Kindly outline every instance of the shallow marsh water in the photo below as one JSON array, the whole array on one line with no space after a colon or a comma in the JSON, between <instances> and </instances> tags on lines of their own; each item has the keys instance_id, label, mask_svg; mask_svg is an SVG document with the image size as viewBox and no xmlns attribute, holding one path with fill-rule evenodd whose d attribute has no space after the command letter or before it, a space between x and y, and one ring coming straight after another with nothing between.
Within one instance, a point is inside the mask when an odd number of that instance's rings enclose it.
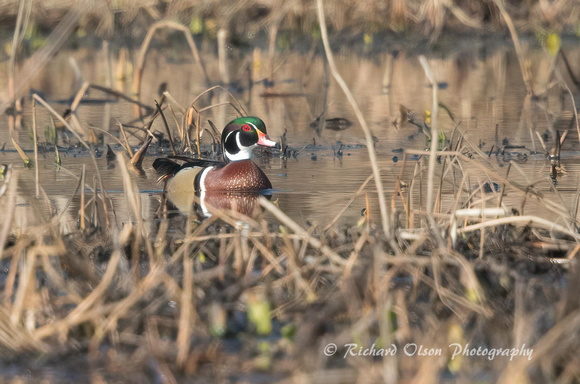
<instances>
[{"instance_id":1,"label":"shallow marsh water","mask_svg":"<svg viewBox=\"0 0 580 384\"><path fill-rule=\"evenodd\" d=\"M275 189L274 197L283 211L300 223L327 224L371 173L364 137L350 106L341 90L327 74L323 57L314 49L281 53L271 63L266 51L229 48L229 73L235 85L230 88L250 113L264 118L271 138L277 140L286 132L286 143L298 153L284 162L276 153L269 157L258 156L257 161L271 179ZM545 99L528 101L517 59L508 41L504 45L478 42L470 46L461 40L456 49L430 56L429 61L439 85L439 99L454 116L460 128L472 143L479 143L483 152L507 144L523 146L527 149L514 149L512 158L519 162L524 174L512 172L511 179L523 185L542 180L537 188L549 194L549 163L543 155L530 155L530 149L542 150L534 131L544 135L548 149L553 147L556 130L570 129L562 154L566 175L560 179L559 185L565 200L574 195L579 170L574 150L578 140L569 96L550 88L546 71L551 59L547 53L528 41L534 86L537 90L546 90ZM387 193L391 196L402 165L402 149L425 149L427 145L425 135L401 116L401 106L410 109L417 121L423 122L424 111L431 109L431 89L417 58L412 52L399 51L364 53L353 50L340 51L337 56L339 70L351 88L375 137L379 164ZM111 49L107 57L105 49L95 47L60 51L33 83L32 88L41 93L62 114L83 81L109 86L131 95L130 64L119 61L118 49ZM187 51L160 47L149 51L143 79L141 101L152 106L161 83L166 83L168 91L183 105L189 104L206 87ZM81 105L78 112L82 125L103 129L119 137L118 121L128 126L134 118L134 106L126 101L97 102L109 97L92 89L86 98L98 100ZM77 180L53 165L54 152L40 153L40 184L54 205L63 209L72 194ZM108 167L104 155L106 142L119 150L119 145L107 135L103 136L103 143L97 146L98 161L106 188L110 192L120 223L129 219L119 171L113 166ZM170 152L167 146L144 159L143 171L137 178L143 202L144 217L150 217L156 211L162 186L156 183L157 176L151 166L153 158ZM84 163L87 170L87 181L92 184L94 172L92 164L84 149L61 151L63 166L78 176ZM6 115L0 122L0 146L6 142L5 150L0 152L0 162L22 169L22 164L10 141L10 119ZM22 127L14 135L32 159L31 98L26 96ZM207 112L201 122L211 119L220 130L236 113L232 108L222 107ZM345 213L341 220L350 223L359 219L365 202L364 194ZM20 187L23 192L34 193L34 169L20 173ZM450 139L455 125L445 110L439 109L439 126ZM344 118L354 123L345 130L333 130L323 126L324 119ZM203 55L210 78L219 79L217 59L211 51ZM50 114L38 107L39 141L46 141L43 133L50 122ZM64 216L71 229L76 226L79 200L78 195ZM32 209L23 204L19 220L33 220L43 205ZM565 43L563 48L573 64L580 55L578 45ZM216 92L211 98L201 99L200 106L227 101L227 96ZM367 189L375 213L376 199L372 182ZM519 198L512 200L509 192L505 201L506 206L519 205ZM409 181L414 167L408 165L402 179ZM60 133L60 144L66 138L75 143L70 134ZM159 118L152 129L165 132ZM443 198L453 198L453 191L443 189ZM490 160L502 167L505 163L493 155ZM334 155L344 143L342 160ZM130 135L130 142L136 148L140 140ZM168 111L168 122L176 134L175 125ZM541 211L541 207L531 204L528 209ZM5 71L8 63L2 62L0 70ZM566 78L565 68L556 65ZM320 125L312 124L319 117Z\"/></svg>"},{"instance_id":2,"label":"shallow marsh water","mask_svg":"<svg viewBox=\"0 0 580 384\"><path fill-rule=\"evenodd\" d=\"M274 197L282 210L301 224L312 223L324 226L332 219L371 173L363 136L350 107L341 91L325 71L324 60L319 52L307 49L277 53L271 64L265 51L232 48L230 52L230 77L237 81L237 96L249 112L265 119L270 137L276 140L286 132L286 143L298 153L284 161L275 153L271 156L256 156L256 161L269 176L275 188ZM458 41L458 49L429 56L429 60L440 86L439 99L453 114L467 138L485 151L508 144L527 147L508 150L523 172L511 171L510 180L521 185L533 184L549 199L563 203L569 209L573 209L578 177L577 135L571 122L573 117L570 97L553 87L548 91L545 99L527 100L519 66L511 45ZM364 53L360 50L340 50L337 56L339 69L352 90L375 136L379 164L388 197L392 196L403 162L401 149L423 150L426 146L425 137L416 126L401 119L401 105L411 110L418 121L422 121L425 110L432 108L431 89L415 54L410 51ZM119 64L117 48L110 49L111 71L107 76L106 54L100 47L61 50L33 85L61 113L70 105L57 100L70 100L82 82L74 73L77 65L81 78L92 83L109 85L127 94L131 93L130 66ZM141 100L150 106L159 96L157 91L161 83L166 82L168 91L185 106L206 87L188 54L173 48L157 48L150 52L144 74ZM525 317L534 331L538 323L551 325L564 283L559 273L541 275L542 269L550 270L549 262L543 262L536 278L534 270L513 284L519 303L535 303ZM74 191L77 179L54 165L52 150L39 155L40 184L54 207L63 214L64 231L74 232L78 225L79 195L65 211L68 200ZM127 125L134 119L134 106L124 101L82 104L78 112L81 123L108 131L118 137L117 120ZM133 172L140 191L145 218L155 218L162 189L151 166L155 157L171 153L167 146L160 148L154 144L143 165L143 172ZM571 129L563 149L562 162L568 173L558 179L561 197L552 191L549 176L549 162L543 154L530 155L530 149L541 147L529 127L545 135L548 148L553 147L556 130ZM99 144L97 161L107 190L112 198L118 223L132 220L124 192L119 167L107 165L105 144ZM6 142L5 150L0 152L0 161L21 170L19 188L22 196L34 196L34 169L25 169L10 140L10 120L7 115L0 122L0 147ZM84 149L66 147L77 143L69 134L60 132L62 166L78 177L86 166L88 184L94 185L94 168ZM27 198L18 201L17 224L23 227L48 216L45 201ZM527 54L533 69L535 86L540 90L549 86L545 67L550 60L546 53L529 41L531 47ZM498 345L503 345L513 330L501 307L486 325ZM24 127L12 134L32 158L30 100L27 96L23 118ZM341 132L321 127L319 136L312 127L312 122L324 112L321 119L346 118L354 124ZM360 219L365 200L362 194L341 217L341 223L352 225ZM209 112L204 119L212 119L220 129L235 115L231 109L221 108ZM215 55L206 48L204 58L211 79L220 79ZM549 219L558 216L531 199L525 210ZM50 124L50 116L38 106L39 140L44 141L44 127ZM454 124L442 108L438 125L451 137ZM522 196L508 191L504 205L521 210ZM580 50L576 44L563 45L571 63L579 62ZM416 160L410 155L402 180L408 183L412 177ZM368 187L372 217L377 215L375 188L371 182ZM239 380L269 382L275 378L242 373ZM218 93L201 101L202 106L227 101L226 97ZM506 164L504 157L492 155L489 160L502 171ZM445 184L441 198L448 202L454 199L454 190ZM56 369L52 379L75 380L73 375ZM531 331L519 337L527 342L537 341L538 334ZM342 160L335 157L338 140L344 144ZM101 99L107 97L92 90L88 99ZM118 150L117 142L106 135L102 139ZM469 180L473 187L486 180L483 174L477 180ZM159 118L154 125L155 131L164 132ZM130 136L131 143L136 150L140 139ZM492 381L483 367L484 381ZM500 285L482 278L482 284ZM119 75L122 66L125 71L124 81ZM226 347L235 337L224 339ZM13 375L23 375L17 366ZM235 346L233 356L242 348ZM412 316L421 317L420 310ZM406 284L413 279L404 277Z\"/></svg>"}]
</instances>

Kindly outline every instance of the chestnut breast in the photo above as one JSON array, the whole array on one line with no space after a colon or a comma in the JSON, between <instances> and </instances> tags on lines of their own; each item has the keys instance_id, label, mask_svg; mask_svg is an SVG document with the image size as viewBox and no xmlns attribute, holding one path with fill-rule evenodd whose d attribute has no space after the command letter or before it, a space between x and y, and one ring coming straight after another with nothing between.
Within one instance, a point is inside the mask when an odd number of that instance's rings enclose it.
<instances>
[{"instance_id":1,"label":"chestnut breast","mask_svg":"<svg viewBox=\"0 0 580 384\"><path fill-rule=\"evenodd\" d=\"M262 170L251 160L243 160L231 162L220 168L215 168L208 171L204 181L204 189L207 191L215 190L230 191L244 191L270 189L273 188L268 178Z\"/></svg>"}]
</instances>

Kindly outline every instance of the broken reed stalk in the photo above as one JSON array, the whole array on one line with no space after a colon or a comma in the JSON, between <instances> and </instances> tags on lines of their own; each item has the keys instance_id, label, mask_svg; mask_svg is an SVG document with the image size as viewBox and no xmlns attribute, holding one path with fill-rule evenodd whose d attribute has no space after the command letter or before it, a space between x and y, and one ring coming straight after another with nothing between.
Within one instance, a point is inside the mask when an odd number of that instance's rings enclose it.
<instances>
[{"instance_id":1,"label":"broken reed stalk","mask_svg":"<svg viewBox=\"0 0 580 384\"><path fill-rule=\"evenodd\" d=\"M426 58L422 54L419 59L419 60L424 70L426 75L432 86L433 91L432 112L431 140L429 164L428 165L428 174L427 197L427 211L432 213L434 208L433 203L434 179L436 160L435 152L437 151L438 141L438 134L437 117L438 113L437 90L437 86Z\"/></svg>"},{"instance_id":2,"label":"broken reed stalk","mask_svg":"<svg viewBox=\"0 0 580 384\"><path fill-rule=\"evenodd\" d=\"M185 151L185 149L188 149L190 153L193 153L193 150L191 146L190 130L194 123L194 112L197 112L197 109L191 104L184 115L183 120L184 121L183 126L183 132L182 130L183 135L181 139L182 143L182 151Z\"/></svg>"},{"instance_id":3,"label":"broken reed stalk","mask_svg":"<svg viewBox=\"0 0 580 384\"><path fill-rule=\"evenodd\" d=\"M171 149L174 156L177 155L177 154L173 141L170 129L168 125L167 120L157 100L155 100L155 104L158 112L161 116L168 136L168 140L170 144Z\"/></svg>"},{"instance_id":4,"label":"broken reed stalk","mask_svg":"<svg viewBox=\"0 0 580 384\"><path fill-rule=\"evenodd\" d=\"M196 145L197 153L198 157L201 157L201 135L200 130L201 120L201 116L199 112L198 113L196 119L196 126L195 124L196 132Z\"/></svg>"},{"instance_id":5,"label":"broken reed stalk","mask_svg":"<svg viewBox=\"0 0 580 384\"><path fill-rule=\"evenodd\" d=\"M18 178L18 173L10 170L5 182L8 183L7 196L7 200L5 204L3 209L4 215L3 224L0 231L0 261L3 257L4 246L9 236L16 206L16 201Z\"/></svg>"},{"instance_id":6,"label":"broken reed stalk","mask_svg":"<svg viewBox=\"0 0 580 384\"><path fill-rule=\"evenodd\" d=\"M150 135L145 141L138 151L134 154L130 161L135 167L140 168L141 168L143 160L144 160L146 153L153 139Z\"/></svg>"},{"instance_id":7,"label":"broken reed stalk","mask_svg":"<svg viewBox=\"0 0 580 384\"><path fill-rule=\"evenodd\" d=\"M82 100L82 99L86 93L90 85L88 82L84 82L79 90L76 94L71 104L70 109L71 113L75 113Z\"/></svg>"},{"instance_id":8,"label":"broken reed stalk","mask_svg":"<svg viewBox=\"0 0 580 384\"><path fill-rule=\"evenodd\" d=\"M544 153L549 154L549 152L543 139L539 132L536 129L535 131L536 135L539 140L543 150L544 150ZM490 154L491 156L491 151Z\"/></svg>"},{"instance_id":9,"label":"broken reed stalk","mask_svg":"<svg viewBox=\"0 0 580 384\"><path fill-rule=\"evenodd\" d=\"M86 227L85 222L85 187L84 189L86 174L86 167L84 163L82 166L82 170L80 183L81 187L80 214L80 224L81 230L85 230Z\"/></svg>"},{"instance_id":10,"label":"broken reed stalk","mask_svg":"<svg viewBox=\"0 0 580 384\"><path fill-rule=\"evenodd\" d=\"M30 159L25 153L17 142L11 136L11 140L16 150L23 161L25 166L28 167L29 167L33 164L32 163Z\"/></svg>"},{"instance_id":11,"label":"broken reed stalk","mask_svg":"<svg viewBox=\"0 0 580 384\"><path fill-rule=\"evenodd\" d=\"M97 162L95 156L94 152L90 146L82 138L70 125L63 117L59 114L42 98L38 94L34 94L33 97L35 99L44 107L58 119L76 138L88 151L94 166L101 191L106 224L107 227L110 228L110 223L108 203L108 196L103 184L102 179L101 173Z\"/></svg>"},{"instance_id":12,"label":"broken reed stalk","mask_svg":"<svg viewBox=\"0 0 580 384\"><path fill-rule=\"evenodd\" d=\"M194 321L193 312L195 307L193 301L193 290L194 286L193 271L194 264L192 257L188 254L183 255L183 274L182 293L180 303L180 310L178 330L177 341L178 352L177 353L177 364L179 368L184 369L186 368L189 352L191 332L194 326Z\"/></svg>"},{"instance_id":13,"label":"broken reed stalk","mask_svg":"<svg viewBox=\"0 0 580 384\"><path fill-rule=\"evenodd\" d=\"M181 24L180 23L168 20L163 20L157 22L150 27L140 49L136 65L136 69L134 73L133 86L133 92L137 99L140 100L141 84L145 63L146 56L151 42L154 35L157 30L163 28L173 29L182 32L188 43L198 68L203 76L205 83L209 88L210 81L194 41L188 28ZM140 108L137 114L140 115Z\"/></svg>"},{"instance_id":14,"label":"broken reed stalk","mask_svg":"<svg viewBox=\"0 0 580 384\"><path fill-rule=\"evenodd\" d=\"M35 171L35 190L37 200L39 197L40 192L39 181L39 174L38 151L38 140L37 133L36 110L36 101L34 98L32 101L32 121L33 133L34 151L34 155L35 161L34 159Z\"/></svg>"},{"instance_id":15,"label":"broken reed stalk","mask_svg":"<svg viewBox=\"0 0 580 384\"><path fill-rule=\"evenodd\" d=\"M503 225L512 225L517 224L528 225L535 224L540 227L552 231L556 231L571 237L576 241L580 241L580 234L579 234L553 222L536 216L512 216L490 220L480 223L466 226L457 230L457 233L466 233L471 232L485 228Z\"/></svg>"},{"instance_id":16,"label":"broken reed stalk","mask_svg":"<svg viewBox=\"0 0 580 384\"><path fill-rule=\"evenodd\" d=\"M431 139L430 154L428 168L427 193L427 205L426 210L428 214L427 218L431 227L431 231L439 243L439 248L443 251L446 249L444 241L439 231L437 224L433 215L434 211L434 178L436 162L436 157L435 155L439 141L438 124L438 99L437 94L438 86L431 71L430 67L424 55L419 56L419 60L432 87L433 93L432 110Z\"/></svg>"},{"instance_id":17,"label":"broken reed stalk","mask_svg":"<svg viewBox=\"0 0 580 384\"><path fill-rule=\"evenodd\" d=\"M355 113L361 127L365 135L367 149L373 172L378 197L383 229L385 235L395 250L399 249L398 245L393 241L394 237L393 229L390 220L390 213L385 199L383 186L377 161L372 134L356 101L350 90L338 71L335 64L329 41L322 0L317 0L318 19L319 21L324 48L329 67L332 74L346 96Z\"/></svg>"},{"instance_id":18,"label":"broken reed stalk","mask_svg":"<svg viewBox=\"0 0 580 384\"><path fill-rule=\"evenodd\" d=\"M159 111L155 110L148 121L141 130L145 131L145 136L140 140L144 141L148 136L150 137L157 142L158 140L155 136L151 131L151 128L155 120L159 115Z\"/></svg>"},{"instance_id":19,"label":"broken reed stalk","mask_svg":"<svg viewBox=\"0 0 580 384\"><path fill-rule=\"evenodd\" d=\"M78 132L87 137L89 142L94 143L96 142L96 137L93 131L88 132L82 125L79 120L76 114L76 111L89 86L89 82L84 82L79 90L76 94L70 107L70 116L71 126L74 126Z\"/></svg>"},{"instance_id":20,"label":"broken reed stalk","mask_svg":"<svg viewBox=\"0 0 580 384\"><path fill-rule=\"evenodd\" d=\"M131 158L133 157L133 153L126 134L123 124L118 121L118 123L125 145L123 146L127 149L126 150Z\"/></svg>"},{"instance_id":21,"label":"broken reed stalk","mask_svg":"<svg viewBox=\"0 0 580 384\"><path fill-rule=\"evenodd\" d=\"M481 180L479 177L477 178L478 182L481 196L481 216L482 224L485 223L485 218L486 220L485 214L486 204L485 193L483 185ZM486 227L482 227L480 231L480 236L479 241L480 243L478 259L483 259L484 253L484 247L486 240ZM492 189L493 191L493 186Z\"/></svg>"},{"instance_id":22,"label":"broken reed stalk","mask_svg":"<svg viewBox=\"0 0 580 384\"><path fill-rule=\"evenodd\" d=\"M126 197L133 213L135 219L137 230L137 237L144 237L146 248L151 265L153 262L154 253L149 234L146 228L143 224L144 220L142 216L142 201L138 189L132 180L127 169L125 156L120 152L117 156L117 160L121 173ZM136 152L135 157L139 154ZM150 142L150 137L148 141Z\"/></svg>"}]
</instances>

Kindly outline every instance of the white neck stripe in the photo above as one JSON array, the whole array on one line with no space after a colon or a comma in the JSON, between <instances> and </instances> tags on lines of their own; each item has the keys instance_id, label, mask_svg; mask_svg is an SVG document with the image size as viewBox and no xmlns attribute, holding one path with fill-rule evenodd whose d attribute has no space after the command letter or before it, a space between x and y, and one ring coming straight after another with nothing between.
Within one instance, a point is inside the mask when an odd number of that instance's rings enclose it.
<instances>
[{"instance_id":1,"label":"white neck stripe","mask_svg":"<svg viewBox=\"0 0 580 384\"><path fill-rule=\"evenodd\" d=\"M205 187L205 181L206 177L210 170L214 168L215 167L211 166L206 168L201 171L202 172L199 181L199 188L201 192L204 192L206 190Z\"/></svg>"},{"instance_id":2,"label":"white neck stripe","mask_svg":"<svg viewBox=\"0 0 580 384\"><path fill-rule=\"evenodd\" d=\"M257 145L253 145L249 147L246 147L241 144L239 135L236 136L236 141L239 151L235 154L229 153L224 147L224 156L226 156L228 160L233 161L237 161L250 159L251 157L252 149ZM226 140L230 134L237 132L235 130L226 136Z\"/></svg>"}]
</instances>

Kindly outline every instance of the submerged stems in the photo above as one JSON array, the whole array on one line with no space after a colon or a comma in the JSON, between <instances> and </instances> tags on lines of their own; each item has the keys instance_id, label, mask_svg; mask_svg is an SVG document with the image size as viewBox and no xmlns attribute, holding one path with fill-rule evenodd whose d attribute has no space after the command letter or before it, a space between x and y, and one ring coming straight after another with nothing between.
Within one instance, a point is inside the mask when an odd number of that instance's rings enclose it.
<instances>
[{"instance_id":1,"label":"submerged stems","mask_svg":"<svg viewBox=\"0 0 580 384\"><path fill-rule=\"evenodd\" d=\"M438 110L437 89L437 85L425 56L421 55L419 58L421 64L432 86L433 91L432 112L431 139L430 154L428 168L427 202L427 206L426 209L429 215L431 228L435 233L437 229L432 215L434 208L433 204L434 180L435 167L436 163L436 158L435 154L437 150L438 140L438 131L437 120Z\"/></svg>"},{"instance_id":2,"label":"submerged stems","mask_svg":"<svg viewBox=\"0 0 580 384\"><path fill-rule=\"evenodd\" d=\"M94 152L92 149L72 127L68 123L63 117L59 114L43 99L37 94L34 94L33 97L36 100L42 105L67 127L67 128L88 151L94 166L101 191L106 223L107 227L110 227L110 222L108 205L107 200L107 194L103 184L100 169L97 163Z\"/></svg>"},{"instance_id":3,"label":"submerged stems","mask_svg":"<svg viewBox=\"0 0 580 384\"><path fill-rule=\"evenodd\" d=\"M33 99L32 106L32 123L33 131L34 153L35 177L35 190L36 194L35 195L38 199L40 194L39 181L39 173L38 150L38 140L37 133L36 110L36 101L37 100Z\"/></svg>"},{"instance_id":4,"label":"submerged stems","mask_svg":"<svg viewBox=\"0 0 580 384\"><path fill-rule=\"evenodd\" d=\"M85 185L86 171L86 167L84 163L82 166L81 180L80 183L81 187L80 214L80 226L81 230L85 230L86 226L85 221Z\"/></svg>"}]
</instances>

